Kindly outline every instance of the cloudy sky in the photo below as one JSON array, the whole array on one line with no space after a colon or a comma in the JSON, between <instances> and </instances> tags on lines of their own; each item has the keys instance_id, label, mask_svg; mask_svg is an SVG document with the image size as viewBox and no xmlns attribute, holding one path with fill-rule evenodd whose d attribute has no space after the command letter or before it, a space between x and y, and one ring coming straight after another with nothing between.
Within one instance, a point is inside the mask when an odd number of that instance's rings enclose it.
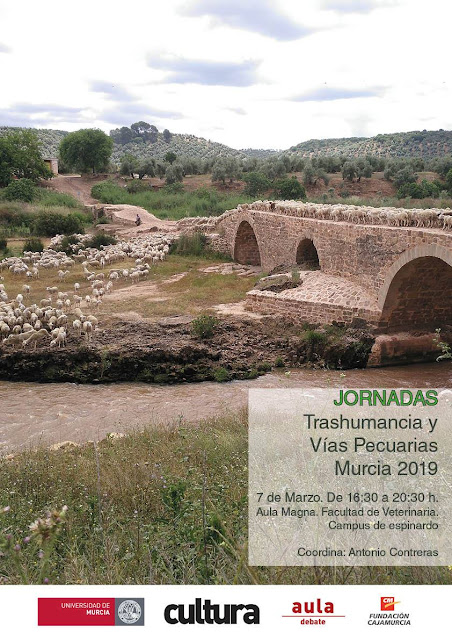
<instances>
[{"instance_id":1,"label":"cloudy sky","mask_svg":"<svg viewBox=\"0 0 452 640\"><path fill-rule=\"evenodd\" d=\"M0 1L0 125L42 127L69 130L94 126L106 130L143 120L176 133L190 133L240 148L285 148L311 138L362 136L419 129L452 129L449 4L444 0L225 0L136 0L130 3L114 0L45 0Z\"/></svg>"}]
</instances>

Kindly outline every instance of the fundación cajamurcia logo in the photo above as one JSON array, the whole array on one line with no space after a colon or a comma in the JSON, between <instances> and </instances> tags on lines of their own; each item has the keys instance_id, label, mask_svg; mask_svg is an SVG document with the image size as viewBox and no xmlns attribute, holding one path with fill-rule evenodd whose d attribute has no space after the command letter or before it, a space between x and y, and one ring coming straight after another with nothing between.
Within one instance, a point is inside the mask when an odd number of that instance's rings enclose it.
<instances>
[{"instance_id":1,"label":"fundaci\u00f3n cajamurcia logo","mask_svg":"<svg viewBox=\"0 0 452 640\"><path fill-rule=\"evenodd\" d=\"M291 613L281 615L284 618L291 618L296 619L298 624L309 626L324 625L332 618L336 619L345 618L345 615L336 612L335 609L334 603L330 601L323 602L320 598L314 599L316 600L302 602L296 601L292 603Z\"/></svg>"},{"instance_id":2,"label":"fundaci\u00f3n cajamurcia logo","mask_svg":"<svg viewBox=\"0 0 452 640\"><path fill-rule=\"evenodd\" d=\"M411 622L409 613L399 611L396 607L402 603L394 597L385 596L380 598L380 612L371 613L369 614L368 625L373 626L410 626Z\"/></svg>"},{"instance_id":3,"label":"fundaci\u00f3n cajamurcia logo","mask_svg":"<svg viewBox=\"0 0 452 640\"><path fill-rule=\"evenodd\" d=\"M38 626L144 626L144 598L38 598Z\"/></svg>"},{"instance_id":4,"label":"fundaci\u00f3n cajamurcia logo","mask_svg":"<svg viewBox=\"0 0 452 640\"><path fill-rule=\"evenodd\" d=\"M254 604L213 604L210 599L206 599L196 598L194 603L188 604L179 604L173 603L166 606L164 610L164 618L167 623L173 625L178 624L189 625L200 624L218 624L235 625L239 623L243 623L249 625L256 624L260 624L260 610L258 606Z\"/></svg>"}]
</instances>

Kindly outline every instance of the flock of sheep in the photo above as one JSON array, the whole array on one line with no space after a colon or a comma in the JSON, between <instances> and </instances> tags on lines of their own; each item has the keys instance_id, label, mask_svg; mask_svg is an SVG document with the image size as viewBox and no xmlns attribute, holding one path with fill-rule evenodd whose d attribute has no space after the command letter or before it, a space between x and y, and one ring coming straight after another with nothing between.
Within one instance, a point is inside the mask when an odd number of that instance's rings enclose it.
<instances>
[{"instance_id":1,"label":"flock of sheep","mask_svg":"<svg viewBox=\"0 0 452 640\"><path fill-rule=\"evenodd\" d=\"M10 299L3 278L0 274L0 334L3 344L24 347L30 345L35 348L41 343L49 343L50 347L64 347L70 333L79 337L84 336L88 342L99 325L97 317L91 313L91 309L101 304L102 300L119 280L137 282L149 276L153 264L165 259L168 253L172 238L164 235L154 235L148 238L140 238L96 249L83 247L87 236L76 236L77 243L71 247L72 255L57 249L63 237L57 236L51 240L50 247L42 252L24 252L23 257L10 257L0 261L0 272L7 270L15 278L25 278L30 282L22 284L22 292ZM33 280L38 280L45 270L56 270L61 285L46 287L47 297L32 303ZM80 295L81 286L79 282L73 283L73 292L60 290L75 264L81 263L84 277L90 288L88 294ZM134 258L135 266L129 268L109 267L128 258Z\"/></svg>"},{"instance_id":2,"label":"flock of sheep","mask_svg":"<svg viewBox=\"0 0 452 640\"><path fill-rule=\"evenodd\" d=\"M238 205L237 210L248 210L273 211L281 214L325 220L342 221L358 224L386 225L404 227L424 227L431 228L452 229L452 210L435 208L427 209L406 209L391 207L382 207L378 208L345 204L327 204L305 203L294 201L257 201L250 204Z\"/></svg>"},{"instance_id":3,"label":"flock of sheep","mask_svg":"<svg viewBox=\"0 0 452 640\"><path fill-rule=\"evenodd\" d=\"M179 221L178 228L183 231L188 229L205 232L212 232L224 219L241 211L249 210L274 212L279 214L300 217L368 225L386 225L400 227L414 227L437 228L445 230L452 230L452 210L435 208L429 209L406 209L391 207L369 207L345 204L325 204L307 203L295 201L256 201L249 204L239 204L237 209L225 211L220 217L211 217L187 218Z\"/></svg>"}]
</instances>

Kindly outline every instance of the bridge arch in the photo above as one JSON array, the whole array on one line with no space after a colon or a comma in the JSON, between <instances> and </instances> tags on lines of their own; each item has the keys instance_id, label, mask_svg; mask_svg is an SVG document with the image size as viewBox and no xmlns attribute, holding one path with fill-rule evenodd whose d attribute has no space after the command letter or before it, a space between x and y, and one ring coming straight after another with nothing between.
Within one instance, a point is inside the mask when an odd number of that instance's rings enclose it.
<instances>
[{"instance_id":1,"label":"bridge arch","mask_svg":"<svg viewBox=\"0 0 452 640\"><path fill-rule=\"evenodd\" d=\"M431 330L452 323L452 296L450 292L452 280L452 252L444 247L436 245L421 245L404 252L391 267L379 295L379 305L382 311L380 322L381 327L387 330L400 331L410 329L420 329Z\"/></svg>"},{"instance_id":2,"label":"bridge arch","mask_svg":"<svg viewBox=\"0 0 452 640\"><path fill-rule=\"evenodd\" d=\"M238 226L235 236L234 243L234 260L241 264L246 264L254 266L261 266L261 255L256 235L252 226L247 220L242 220Z\"/></svg>"},{"instance_id":3,"label":"bridge arch","mask_svg":"<svg viewBox=\"0 0 452 640\"><path fill-rule=\"evenodd\" d=\"M304 237L299 241L296 252L296 264L304 267L305 269L314 270L320 269L320 264L317 249L311 237Z\"/></svg>"}]
</instances>

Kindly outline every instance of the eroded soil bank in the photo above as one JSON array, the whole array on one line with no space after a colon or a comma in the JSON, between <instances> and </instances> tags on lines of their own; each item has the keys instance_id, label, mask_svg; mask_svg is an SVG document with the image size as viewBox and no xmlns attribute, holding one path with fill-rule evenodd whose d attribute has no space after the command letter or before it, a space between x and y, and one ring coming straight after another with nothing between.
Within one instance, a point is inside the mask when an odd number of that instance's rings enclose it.
<instances>
[{"instance_id":1,"label":"eroded soil bank","mask_svg":"<svg viewBox=\"0 0 452 640\"><path fill-rule=\"evenodd\" d=\"M201 339L192 335L190 323L182 321L178 324L133 322L117 321L113 327L98 330L89 344L83 339L71 337L66 347L59 349L38 348L36 351L0 346L0 379L13 381L99 383L130 381L165 383L198 382L213 380L221 382L233 379L247 379L256 377L275 367L300 367L306 365L344 369L365 367L374 341L370 333L363 329L344 329L332 326L321 330L305 330L286 324L281 319L243 320L235 319L220 320L211 338Z\"/></svg>"}]
</instances>

